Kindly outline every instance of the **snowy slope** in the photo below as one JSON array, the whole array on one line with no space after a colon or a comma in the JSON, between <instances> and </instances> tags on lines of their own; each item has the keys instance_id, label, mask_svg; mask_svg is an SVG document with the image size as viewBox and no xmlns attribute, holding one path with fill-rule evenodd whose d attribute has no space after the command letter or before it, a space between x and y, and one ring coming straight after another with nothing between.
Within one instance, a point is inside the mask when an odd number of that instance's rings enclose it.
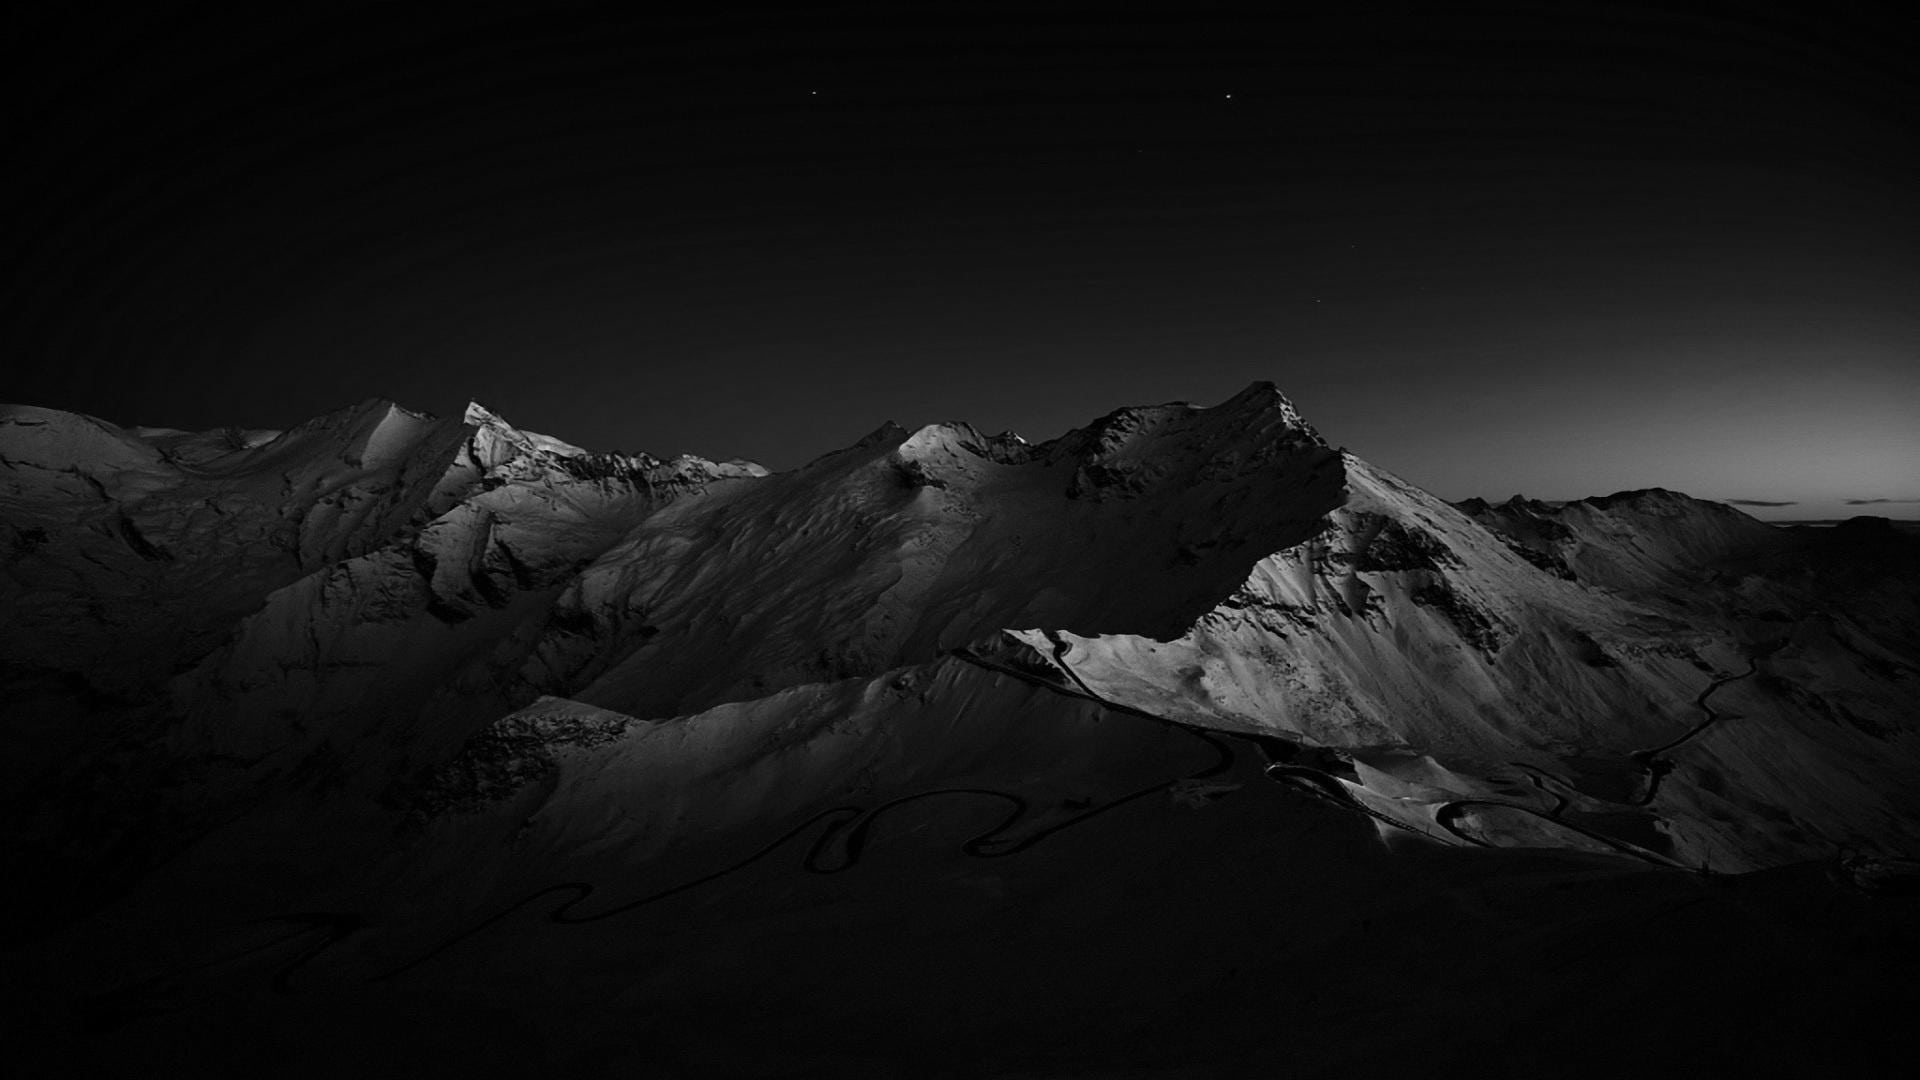
<instances>
[{"instance_id":1,"label":"snowy slope","mask_svg":"<svg viewBox=\"0 0 1920 1080\"><path fill-rule=\"evenodd\" d=\"M14 555L6 562L5 597L11 613L0 641L5 656L85 675L99 689L133 690L206 644L206 635L224 634L268 593L331 563L379 547L416 512L447 469L465 433L460 426L409 412L388 402L370 401L280 433L209 433L199 436L137 436L92 418L16 406L0 411L0 499Z\"/></svg>"},{"instance_id":2,"label":"snowy slope","mask_svg":"<svg viewBox=\"0 0 1920 1080\"><path fill-rule=\"evenodd\" d=\"M1320 536L1262 560L1239 591L1178 638L1026 632L1018 635L1103 697L1198 726L1276 734L1337 750L1353 763L1348 792L1410 828L1467 842L1615 849L1652 862L1743 871L1867 846L1914 850L1920 802L1900 777L1920 774L1906 689L1917 670L1884 643L1853 654L1821 644L1833 616L1779 589L1765 619L1750 612L1756 582L1724 570L1785 546L1777 531L1720 506L1666 493L1570 505L1563 567L1495 539L1459 510L1349 456L1346 499ZM1853 702L1860 724L1834 722L1842 702ZM1621 501L1640 501L1628 523L1618 509Z\"/></svg>"},{"instance_id":3,"label":"snowy slope","mask_svg":"<svg viewBox=\"0 0 1920 1080\"><path fill-rule=\"evenodd\" d=\"M1637 884L1684 904L1681 870L1756 871L1865 852L1881 860L1858 880L1899 880L1920 842L1913 684L1920 672L1920 567L1913 538L1864 525L1819 532L1773 529L1727 508L1656 489L1570 503L1448 504L1324 441L1270 384L1256 384L1222 404L1124 408L1039 445L955 423L881 427L854 445L778 475L748 463L593 452L514 426L476 403L457 424L373 401L283 432L135 430L31 407L0 413L7 789L24 840L9 858L57 935L24 960L80 996L115 981L126 954L199 988L316 979L350 1000L399 979L382 1008L467 995L492 1009L518 986L588 982L675 1017L673 985L647 974L663 950L742 921L769 948L796 950L849 921L883 940L914 905L998 928L986 953L1107 969L1095 948L1026 941L1010 903L1057 930L1076 913L1129 936L1180 919L1179 945L1224 957L1226 934L1124 900L1177 865L1165 902L1184 912L1265 898L1338 936L1386 880L1450 911L1460 888L1512 890L1521 866L1595 888L1592 910L1623 918ZM641 908L666 920L658 938L551 934ZM1587 916L1534 913L1513 932L1575 948ZM557 989L540 1030L588 1038L577 999ZM1269 872L1208 862L1209 843L1254 862L1280 836L1293 848ZM1200 1000L1229 1015L1226 964L1209 960ZM235 959L187 977L164 941ZM1153 980L1109 973L1143 1002L1178 966L1172 951ZM295 954L259 934L293 910ZM1324 895L1307 900L1284 881L1324 875ZM862 895L907 905L904 916L857 906ZM942 931L916 927L914 940L940 954ZM210 1022L227 1005L182 1006Z\"/></svg>"},{"instance_id":4,"label":"snowy slope","mask_svg":"<svg viewBox=\"0 0 1920 1080\"><path fill-rule=\"evenodd\" d=\"M1517 496L1498 506L1474 499L1460 505L1462 510L1501 535L1546 568L1563 571L1585 583L1629 591L1652 591L1668 585L1683 590L1692 580L1728 565L1790 548L1795 540L1778 528L1759 521L1727 505L1697 500L1665 489L1645 489L1553 505Z\"/></svg>"},{"instance_id":5,"label":"snowy slope","mask_svg":"<svg viewBox=\"0 0 1920 1080\"><path fill-rule=\"evenodd\" d=\"M1338 497L1336 457L1267 387L1257 387L1213 410L1171 407L1123 410L1042 447L996 446L963 424L881 429L855 447L791 472L652 515L574 580L521 674L532 691L570 696L643 716L672 715L797 684L875 673L1016 627L1039 624L1090 632L1114 629L1171 634L1233 588L1248 561L1303 536Z\"/></svg>"}]
</instances>

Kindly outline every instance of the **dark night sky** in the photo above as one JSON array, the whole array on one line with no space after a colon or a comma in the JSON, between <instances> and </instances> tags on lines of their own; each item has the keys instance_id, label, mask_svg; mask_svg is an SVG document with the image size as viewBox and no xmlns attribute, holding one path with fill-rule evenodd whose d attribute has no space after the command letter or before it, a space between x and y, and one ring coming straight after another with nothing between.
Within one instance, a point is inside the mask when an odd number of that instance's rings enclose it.
<instances>
[{"instance_id":1,"label":"dark night sky","mask_svg":"<svg viewBox=\"0 0 1920 1080\"><path fill-rule=\"evenodd\" d=\"M371 395L446 414L477 398L517 423L596 448L746 457L788 468L879 425L958 418L1043 439L1120 404L1220 400L1255 378L1273 379L1331 439L1450 498L1524 492L1554 499L1657 484L1712 497L1798 502L1757 514L1827 517L1847 499L1920 499L1920 186L1907 39L1845 4L1808 5L1800 15L1577 3L1460 8L1362 3L1253 21L1126 9L874 7L616 20L571 9L430 16L387 4L337 5L328 15L157 8L129 23L14 10L7 25L5 138L10 164L3 399L77 410L127 424L279 427ZM1866 508L1911 518L1920 501Z\"/></svg>"}]
</instances>

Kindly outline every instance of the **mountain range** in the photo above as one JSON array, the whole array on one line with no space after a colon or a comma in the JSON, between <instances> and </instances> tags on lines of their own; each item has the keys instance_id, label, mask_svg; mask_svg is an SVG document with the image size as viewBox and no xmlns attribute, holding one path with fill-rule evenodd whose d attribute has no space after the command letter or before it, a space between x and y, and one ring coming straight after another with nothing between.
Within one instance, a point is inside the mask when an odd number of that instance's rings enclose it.
<instances>
[{"instance_id":1,"label":"mountain range","mask_svg":"<svg viewBox=\"0 0 1920 1080\"><path fill-rule=\"evenodd\" d=\"M633 1071L656 1075L1324 1075L1409 1068L1436 1075L1615 1075L1653 1063L1724 1073L1882 1063L1915 1005L1920 868L1920 534L1881 518L1782 529L1722 505L1655 488L1569 502L1442 500L1325 440L1270 383L1217 404L1126 407L1042 444L952 421L909 430L891 423L798 469L584 450L473 405L455 421L375 399L284 431L135 429L49 408L0 408L0 685L9 871L8 996L36 1069L181 1067L242 1073Z\"/></svg>"}]
</instances>

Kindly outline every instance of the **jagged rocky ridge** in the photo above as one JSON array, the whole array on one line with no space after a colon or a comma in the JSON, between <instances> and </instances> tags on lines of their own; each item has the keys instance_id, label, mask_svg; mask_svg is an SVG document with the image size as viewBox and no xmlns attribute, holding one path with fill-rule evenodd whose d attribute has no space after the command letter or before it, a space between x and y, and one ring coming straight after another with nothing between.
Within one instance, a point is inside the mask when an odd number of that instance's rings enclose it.
<instances>
[{"instance_id":1,"label":"jagged rocky ridge","mask_svg":"<svg viewBox=\"0 0 1920 1080\"><path fill-rule=\"evenodd\" d=\"M510 425L477 404L457 423L373 401L285 432L122 430L92 418L22 407L0 413L0 502L6 525L4 660L9 807L26 826L15 869L52 882L38 899L72 919L157 873L183 891L240 852L291 844L308 853L287 889L338 893L392 933L373 953L496 903L515 884L681 866L715 837L776 833L853 797L913 799L972 777L1018 777L1026 814L972 852L995 858L1076 823L1172 768L1182 806L1237 796L1249 746L1278 778L1399 843L1554 850L1645 866L1740 872L1867 852L1878 875L1920 850L1912 690L1920 648L1915 547L1907 536L1774 529L1726 507L1655 489L1572 503L1448 504L1325 442L1272 386L1259 383L1221 405L1127 408L1037 446L956 423L880 430L796 470L587 451ZM1241 739L1238 772L1208 773L1207 731Z\"/></svg>"},{"instance_id":2,"label":"jagged rocky ridge","mask_svg":"<svg viewBox=\"0 0 1920 1080\"><path fill-rule=\"evenodd\" d=\"M1890 756L1906 763L1913 643L1879 621L1765 576L1763 563L1803 544L1730 508L1655 489L1566 504L1449 505L1325 443L1270 385L1258 385L1220 406L1127 408L1039 447L958 424L881 428L847 449L780 476L748 464L594 453L515 428L476 404L458 424L373 401L282 433L123 432L94 419L22 408L6 415L9 617L4 644L16 701L40 694L43 725L90 745L103 703L116 738L146 740L203 788L200 811L307 775L391 798L504 716L547 696L659 721L812 684L871 677L1007 637L1111 699L1197 726L1276 735L1356 755L1364 770L1471 770L1482 778L1451 794L1490 795L1508 761L1562 775L1582 810L1619 817L1637 782L1631 753L1683 733L1702 718L1694 697L1766 650L1765 675L1718 691L1745 719L1719 727L1630 829L1639 847L1686 864L1743 869L1906 837L1913 808L1870 779ZM70 789L76 762L31 746L9 758L35 783ZM1361 785L1418 821L1440 798L1405 805L1405 778ZM80 770L134 793L143 786L82 753ZM1895 579L1863 595L1900 596Z\"/></svg>"}]
</instances>

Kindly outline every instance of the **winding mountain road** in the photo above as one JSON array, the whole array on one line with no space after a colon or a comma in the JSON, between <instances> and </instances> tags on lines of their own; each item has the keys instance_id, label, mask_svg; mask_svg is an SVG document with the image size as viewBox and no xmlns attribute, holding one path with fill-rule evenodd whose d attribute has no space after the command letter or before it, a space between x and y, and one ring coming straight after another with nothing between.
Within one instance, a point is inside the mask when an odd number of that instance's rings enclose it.
<instances>
[{"instance_id":1,"label":"winding mountain road","mask_svg":"<svg viewBox=\"0 0 1920 1080\"><path fill-rule=\"evenodd\" d=\"M1565 820L1562 815L1569 805L1565 795L1548 791L1541 780L1546 774L1532 765L1512 762L1525 771L1534 788L1555 798L1555 805L1545 812L1521 804L1485 799L1450 800L1435 807L1434 820L1451 835L1478 847L1496 846L1463 830L1458 823L1465 810L1475 806L1505 809L1531 815L1598 842L1624 854L1664 867L1688 869L1681 864L1632 844ZM1647 807L1657 794L1662 778L1674 768L1673 760L1664 755L1702 734L1721 717L1708 702L1712 695L1723 686L1755 675L1760 660L1785 646L1785 641L1774 641L1758 648L1749 656L1749 666L1744 672L1715 679L1696 696L1693 704L1703 712L1702 719L1678 737L1660 746L1631 752L1629 758L1649 775L1647 790L1631 806Z\"/></svg>"},{"instance_id":2,"label":"winding mountain road","mask_svg":"<svg viewBox=\"0 0 1920 1080\"><path fill-rule=\"evenodd\" d=\"M1569 806L1569 800L1562 792L1548 790L1544 782L1550 779L1560 784L1564 782L1529 763L1514 761L1509 763L1522 771L1529 784L1542 794L1552 799L1554 804L1545 812L1550 819L1559 820L1561 815Z\"/></svg>"},{"instance_id":3,"label":"winding mountain road","mask_svg":"<svg viewBox=\"0 0 1920 1080\"><path fill-rule=\"evenodd\" d=\"M581 925L615 918L713 883L752 866L819 827L799 867L810 874L831 875L851 870L862 859L877 821L896 808L933 799L987 800L1004 803L1007 811L991 825L962 841L958 850L972 858L1005 858L1024 852L1049 838L1133 802L1175 789L1178 784L1215 777L1230 770L1237 758L1226 734L1173 721L1138 708L1105 699L1084 682L1066 659L1072 645L1061 635L1053 635L1053 661L1071 686L987 658L966 647L949 651L949 656L1053 692L1090 701L1105 709L1151 720L1185 732L1208 746L1214 754L1206 765L1099 803L1065 819L1018 837L1012 835L1033 810L1026 797L1009 791L978 787L938 788L904 795L876 805L841 804L819 810L741 859L706 874L596 911L579 910L600 890L592 881L559 882L529 893L405 963L369 978L370 983L392 980L411 972L543 900L558 899L544 916L550 924ZM1499 808L1532 815L1632 857L1669 869L1679 865L1645 850L1564 820L1565 796L1547 790L1536 768L1515 762L1528 771L1529 782L1556 801L1549 810L1489 799L1459 799L1437 805L1433 818L1447 836L1469 847L1497 847L1459 827L1459 818L1471 807ZM1263 773L1271 780L1387 826L1438 841L1442 838L1363 804L1329 771L1275 759L1258 736L1245 736L1263 749ZM308 913L284 916L302 928L269 945L303 941L299 951L276 969L271 984L277 993L293 993L292 977L299 969L368 924L356 913ZM1719 718L1707 701L1720 686L1755 673L1760 652L1744 673L1716 680L1694 700L1706 715L1701 722L1672 742L1633 755L1655 776L1649 790L1657 787L1662 755L1695 737Z\"/></svg>"},{"instance_id":4,"label":"winding mountain road","mask_svg":"<svg viewBox=\"0 0 1920 1080\"><path fill-rule=\"evenodd\" d=\"M1695 705L1703 712L1703 718L1682 735L1657 747L1633 751L1628 757L1646 772L1649 778L1647 790L1633 805L1645 806L1654 801L1663 778L1674 769L1674 761L1664 755L1697 737L1714 724L1721 716L1709 705L1709 698L1723 686L1749 677L1757 672L1759 661L1785 646L1785 640L1768 643L1749 656L1749 665L1746 671L1714 680L1695 698Z\"/></svg>"},{"instance_id":5,"label":"winding mountain road","mask_svg":"<svg viewBox=\"0 0 1920 1080\"><path fill-rule=\"evenodd\" d=\"M620 916L717 881L753 865L824 822L824 827L809 847L800 866L809 873L827 875L847 871L859 863L875 823L892 809L928 799L962 797L1007 803L1008 810L996 823L964 840L958 850L973 858L1005 858L1028 850L1047 839L1132 802L1169 791L1182 782L1209 778L1230 770L1235 758L1232 749L1213 732L1171 722L1137 709L1105 701L1081 684L1082 694L961 649L950 654L957 658L1058 692L1085 697L1109 709L1165 723L1199 739L1213 751L1213 759L1202 767L1105 801L1065 819L1017 838L1007 836L1030 814L1030 803L1018 794L991 788L961 787L932 789L901 796L872 807L844 804L820 810L746 857L716 871L596 912L582 913L577 910L598 890L592 882L563 882L532 892L403 965L373 977L372 981L388 981L415 969L546 898L565 897L546 914L547 921L564 925L581 925ZM288 965L289 972L319 953L303 953ZM841 857L830 860L828 853L838 844ZM276 988L285 991L285 979L276 981Z\"/></svg>"}]
</instances>

